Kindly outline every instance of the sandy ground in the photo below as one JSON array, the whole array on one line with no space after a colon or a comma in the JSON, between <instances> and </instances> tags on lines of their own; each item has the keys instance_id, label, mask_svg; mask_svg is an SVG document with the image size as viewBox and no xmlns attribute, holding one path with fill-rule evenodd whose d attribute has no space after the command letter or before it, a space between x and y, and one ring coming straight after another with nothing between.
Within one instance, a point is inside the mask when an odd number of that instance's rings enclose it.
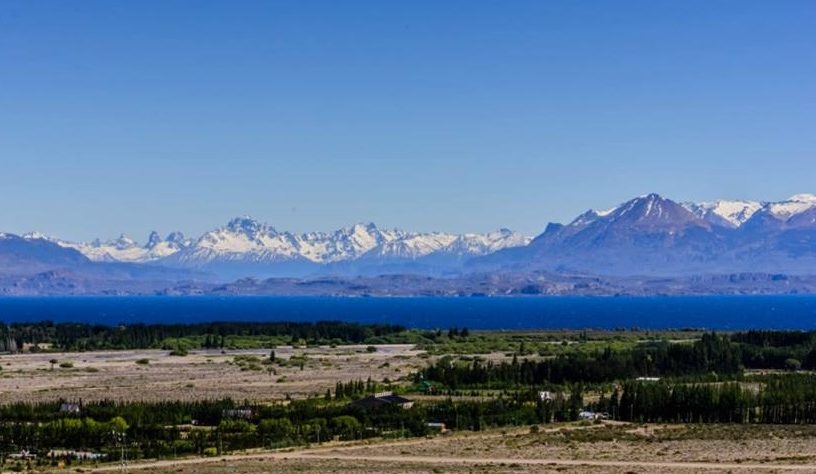
<instances>
[{"instance_id":1,"label":"sandy ground","mask_svg":"<svg viewBox=\"0 0 816 474\"><path fill-rule=\"evenodd\" d=\"M543 473L556 472L616 473L643 472L687 473L696 472L816 472L816 426L658 425L641 426L610 422L599 425L542 426L537 433L527 427L478 433L454 433L427 439L368 443L363 445L331 445L280 452L258 452L214 458L150 461L130 465L128 471L155 474L179 473L226 474L281 472L323 473L327 472L378 473L448 472L452 473L523 472ZM198 399L226 397L262 401L322 394L338 382L361 378L396 380L429 363L410 345L382 345L372 354L363 346L305 348L277 347L276 356L286 362L293 356L306 356L303 370L297 365L270 365L277 373L269 374L265 364L262 371L244 370L234 361L241 356L269 357L268 350L244 351L196 351L185 357L169 356L168 351L118 351L85 353L0 355L0 400L6 403L19 400L92 399L141 400ZM51 368L51 360L72 362L73 368ZM120 468L109 465L100 470L114 473ZM139 359L149 359L148 365L136 364Z\"/></svg>"},{"instance_id":2,"label":"sandy ground","mask_svg":"<svg viewBox=\"0 0 816 474\"><path fill-rule=\"evenodd\" d=\"M814 472L815 466L788 465L773 467L759 465L656 462L652 463L634 462L543 460L529 460L525 461L489 458L437 458L399 457L355 458L304 456L278 456L273 458L225 459L203 464L177 465L134 471L153 474L188 473L227 474L248 474L278 472L327 473L363 473L367 474L382 473L398 474L409 473L554 473L558 472L603 473L615 474L664 472L673 474L705 472L751 472L755 473Z\"/></svg>"},{"instance_id":3,"label":"sandy ground","mask_svg":"<svg viewBox=\"0 0 816 474\"><path fill-rule=\"evenodd\" d=\"M220 350L194 351L184 357L170 356L168 351L150 350L4 355L0 357L0 398L5 404L16 401L79 400L141 400L148 401L209 399L229 397L239 400L263 401L282 399L288 395L299 398L325 393L327 388L334 388L336 382L370 378L380 381L386 378L395 381L428 363L411 345L379 345L375 353L368 353L365 346L354 346L306 348L277 347L276 357L285 361L294 355L307 357L302 371L299 366L263 365L261 370L243 370L233 362L236 356L269 357L269 350L226 351L223 355ZM51 359L72 363L72 368L51 367ZM139 359L149 359L149 365L136 364ZM270 366L276 373L268 372Z\"/></svg>"},{"instance_id":4,"label":"sandy ground","mask_svg":"<svg viewBox=\"0 0 816 474\"><path fill-rule=\"evenodd\" d=\"M478 438L454 437L443 443L429 441L411 446L409 452L399 446L382 446L375 448L344 449L344 454L352 456L366 456L370 454L381 456L394 456L407 455L429 457L445 457L455 453L463 457L480 457L515 460L567 460L620 461L654 462L658 461L749 464L778 463L811 463L816 472L816 431L811 429L799 435L794 432L774 433L773 428L732 426L722 429L721 436L714 432L695 434L682 425L627 427L608 425L591 430L591 437L586 433L568 430L535 434L529 433L508 434L498 438ZM747 430L754 430L753 436L737 438Z\"/></svg>"},{"instance_id":5,"label":"sandy ground","mask_svg":"<svg viewBox=\"0 0 816 474\"><path fill-rule=\"evenodd\" d=\"M619 425L610 426L572 426L545 429L538 433L531 433L527 430L500 431L439 437L428 439L378 443L365 446L341 446L294 450L289 452L258 453L210 459L191 459L179 461L157 461L129 466L132 471L155 474L186 473L226 474L276 472L324 473L328 472L392 473L427 472L475 473L498 472L608 472L612 473L649 472L683 473L702 472L816 472L816 442L810 433L797 433L796 428L777 427L775 432L761 428L740 439L731 439L741 427L731 427L718 431L702 433L701 437L710 439L668 439L700 434L686 431L682 426L643 426ZM623 433L626 440L594 441L607 438L609 433L616 435ZM557 441L564 434L572 434L570 442ZM98 472L114 472L118 467L108 466ZM769 435L777 442L765 445ZM758 443L744 443L751 440Z\"/></svg>"}]
</instances>

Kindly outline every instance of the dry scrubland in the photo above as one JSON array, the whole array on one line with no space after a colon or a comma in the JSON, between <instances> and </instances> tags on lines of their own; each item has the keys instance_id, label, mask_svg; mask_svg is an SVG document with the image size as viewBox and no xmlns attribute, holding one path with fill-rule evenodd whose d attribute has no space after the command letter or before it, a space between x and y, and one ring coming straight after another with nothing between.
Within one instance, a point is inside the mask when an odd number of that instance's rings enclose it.
<instances>
[{"instance_id":1,"label":"dry scrubland","mask_svg":"<svg viewBox=\"0 0 816 474\"><path fill-rule=\"evenodd\" d=\"M607 422L600 424L544 425L533 431L529 427L473 433L450 433L432 438L397 441L369 441L361 445L329 445L285 451L230 455L222 459L192 458L181 461L144 462L131 465L129 471L156 474L228 474L277 472L334 473L522 473L576 472L589 473L793 472L816 472L816 426L738 425L641 425ZM435 359L409 345L379 345L374 353L364 346L295 348L278 346L274 364L263 364L270 350L194 350L186 356L170 356L168 351L146 350L4 355L0 357L0 399L3 403L64 399L141 401L212 399L228 397L262 402L322 394L337 382L357 379L398 380ZM505 359L508 353L494 353L484 357L491 359ZM108 472L119 471L114 464L102 468Z\"/></svg>"},{"instance_id":2,"label":"dry scrubland","mask_svg":"<svg viewBox=\"0 0 816 474\"><path fill-rule=\"evenodd\" d=\"M685 425L637 425L617 423L589 426L571 425L555 428L543 427L540 433L531 433L529 429L453 435L424 440L373 444L357 447L323 448L256 457L232 457L189 464L155 466L139 471L152 474L189 473L221 474L281 472L321 473L325 472L396 473L431 472L459 473L574 472L598 473L663 472L671 473L716 472L816 472L816 427L787 426Z\"/></svg>"},{"instance_id":3,"label":"dry scrubland","mask_svg":"<svg viewBox=\"0 0 816 474\"><path fill-rule=\"evenodd\" d=\"M334 388L336 382L371 378L375 380L396 380L427 363L411 345L379 345L373 354L366 350L367 346L353 346L304 348L280 347L275 349L277 363L268 365L235 362L254 356L260 359L269 358L269 350L210 350L192 351L186 356L171 356L168 351L152 350L107 351L79 353L43 353L0 356L0 398L5 404L16 401L91 400L153 401L211 399L230 397L237 400L267 401L284 399L287 395L297 398L324 393L327 388ZM59 367L67 362L73 367ZM59 362L52 368L51 359Z\"/></svg>"},{"instance_id":4,"label":"dry scrubland","mask_svg":"<svg viewBox=\"0 0 816 474\"><path fill-rule=\"evenodd\" d=\"M552 473L567 472L624 474L636 472L654 472L650 470L642 470L628 466L624 467L594 466L523 465L510 463L482 465L449 463L434 465L418 462L373 461L369 460L364 461L329 459L287 459L271 461L266 460L233 462L227 461L203 466L140 471L153 474L169 474L173 473L186 474L200 473L205 474L258 474L276 472L315 474L324 473L349 473L372 474L380 473L399 474L427 473L474 474L503 473ZM698 469L683 469L661 468L661 472L675 474L700 472ZM773 470L754 472L779 472Z\"/></svg>"},{"instance_id":5,"label":"dry scrubland","mask_svg":"<svg viewBox=\"0 0 816 474\"><path fill-rule=\"evenodd\" d=\"M761 463L816 463L816 427L810 426L791 427L767 425L634 425L608 422L599 426L591 426L584 429L563 428L555 431L543 430L539 433L509 433L500 437L471 437L451 438L443 442L426 442L411 446L409 451L400 446L353 449L344 452L350 455L394 455L484 457L503 459L548 459L621 460L645 462L660 461L686 462Z\"/></svg>"}]
</instances>

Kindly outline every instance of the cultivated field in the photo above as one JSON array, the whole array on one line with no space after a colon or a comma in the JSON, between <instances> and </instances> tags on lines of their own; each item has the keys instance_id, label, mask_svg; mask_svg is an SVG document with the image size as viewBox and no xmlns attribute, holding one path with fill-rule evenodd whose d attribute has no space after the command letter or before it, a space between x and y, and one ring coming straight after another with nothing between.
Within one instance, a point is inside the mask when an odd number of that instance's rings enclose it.
<instances>
[{"instance_id":1,"label":"cultivated field","mask_svg":"<svg viewBox=\"0 0 816 474\"><path fill-rule=\"evenodd\" d=\"M0 400L7 404L15 401L90 400L156 401L231 398L236 400L267 401L283 399L288 395L294 398L303 398L310 395L321 395L329 388L334 388L336 382L371 378L380 382L385 378L395 381L427 363L411 345L378 345L376 352L368 352L367 346L350 346L302 348L282 347L275 348L276 360L275 364L262 364L270 356L270 350L193 350L186 356L171 356L167 350L138 350L73 353L31 353L0 356Z\"/></svg>"}]
</instances>

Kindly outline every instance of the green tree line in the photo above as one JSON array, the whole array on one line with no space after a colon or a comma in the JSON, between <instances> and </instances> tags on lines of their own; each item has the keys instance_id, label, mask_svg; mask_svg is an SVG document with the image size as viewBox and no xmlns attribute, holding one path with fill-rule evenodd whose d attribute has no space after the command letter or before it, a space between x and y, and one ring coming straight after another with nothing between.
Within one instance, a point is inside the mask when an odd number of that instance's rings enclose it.
<instances>
[{"instance_id":1,"label":"green tree line","mask_svg":"<svg viewBox=\"0 0 816 474\"><path fill-rule=\"evenodd\" d=\"M675 384L663 382L649 382L627 381L609 397L601 399L596 405L596 409L609 413L612 418L628 421L647 422L724 423L816 424L816 376L809 374L784 374L770 377L761 384L748 384L740 382L697 384Z\"/></svg>"},{"instance_id":2,"label":"green tree line","mask_svg":"<svg viewBox=\"0 0 816 474\"><path fill-rule=\"evenodd\" d=\"M22 349L24 345L48 345L56 350L75 351L122 349L139 349L160 348L165 341L172 339L185 339L203 348L219 348L224 346L227 337L275 337L294 342L303 341L309 344L330 343L353 344L363 343L374 338L379 338L404 332L405 327L384 324L366 325L332 321L316 322L214 322L191 324L162 324L94 325L79 323L57 323L49 322L0 324L0 352L13 352Z\"/></svg>"}]
</instances>

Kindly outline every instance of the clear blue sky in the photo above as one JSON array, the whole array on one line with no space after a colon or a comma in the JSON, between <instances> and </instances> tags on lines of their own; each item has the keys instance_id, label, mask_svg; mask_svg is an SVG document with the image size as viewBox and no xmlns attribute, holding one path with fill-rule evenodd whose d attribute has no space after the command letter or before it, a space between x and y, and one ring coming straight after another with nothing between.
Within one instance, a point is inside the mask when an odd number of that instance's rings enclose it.
<instances>
[{"instance_id":1,"label":"clear blue sky","mask_svg":"<svg viewBox=\"0 0 816 474\"><path fill-rule=\"evenodd\" d=\"M534 235L549 221L565 221L589 207L607 207L636 195L654 191L678 200L729 198L780 199L799 192L816 192L816 1L803 1L309 1L2 1L0 12L0 231L21 232L35 229L74 239L114 236L123 231L143 240L150 229L199 233L245 213L287 230L328 230L363 220L415 230L484 231L504 226Z\"/></svg>"}]
</instances>

